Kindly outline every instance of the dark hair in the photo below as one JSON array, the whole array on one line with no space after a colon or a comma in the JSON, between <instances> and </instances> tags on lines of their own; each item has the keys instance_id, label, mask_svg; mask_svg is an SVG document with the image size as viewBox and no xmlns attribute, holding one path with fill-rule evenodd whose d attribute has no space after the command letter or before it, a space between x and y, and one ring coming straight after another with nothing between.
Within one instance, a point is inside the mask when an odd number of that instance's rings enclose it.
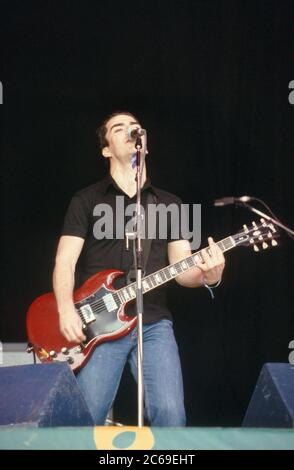
<instances>
[{"instance_id":1,"label":"dark hair","mask_svg":"<svg viewBox=\"0 0 294 470\"><path fill-rule=\"evenodd\" d=\"M137 119L133 114L128 111L115 111L106 117L102 124L97 128L96 133L96 134L98 138L98 144L101 150L109 144L106 138L107 128L107 124L109 120L118 115L125 115L130 116L137 120Z\"/></svg>"}]
</instances>

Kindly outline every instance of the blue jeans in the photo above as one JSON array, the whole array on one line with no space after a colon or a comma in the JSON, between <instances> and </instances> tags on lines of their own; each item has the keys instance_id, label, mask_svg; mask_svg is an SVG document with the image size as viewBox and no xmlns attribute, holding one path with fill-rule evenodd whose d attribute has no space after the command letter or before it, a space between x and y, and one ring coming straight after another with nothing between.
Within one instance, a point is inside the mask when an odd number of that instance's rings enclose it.
<instances>
[{"instance_id":1,"label":"blue jeans","mask_svg":"<svg viewBox=\"0 0 294 470\"><path fill-rule=\"evenodd\" d=\"M143 326L143 344L144 388L145 415L152 426L184 426L186 421L185 416L182 375L178 349L173 330L172 322L166 318L161 321ZM96 347L89 361L77 375L79 385L83 392L90 411L96 425L103 425L115 399L124 367L127 361L130 365L131 373L137 381L137 329L135 328L130 334L118 340L103 343Z\"/></svg>"}]
</instances>

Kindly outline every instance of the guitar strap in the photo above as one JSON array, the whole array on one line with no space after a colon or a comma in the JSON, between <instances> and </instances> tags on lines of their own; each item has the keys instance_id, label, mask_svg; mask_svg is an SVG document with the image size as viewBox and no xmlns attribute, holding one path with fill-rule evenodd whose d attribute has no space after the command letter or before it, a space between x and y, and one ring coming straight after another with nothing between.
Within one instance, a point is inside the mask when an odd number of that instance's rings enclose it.
<instances>
[{"instance_id":1,"label":"guitar strap","mask_svg":"<svg viewBox=\"0 0 294 470\"><path fill-rule=\"evenodd\" d=\"M156 196L150 191L147 195L145 210L145 237L142 241L143 256L142 269L142 277L146 276L145 275L148 260L151 248L152 241L155 235L156 227L156 223L152 228L152 232L150 233L151 237L148 237L148 205L154 203L152 204L156 204L157 202ZM135 244L133 241L133 263L127 275L127 284L129 284L136 281L135 256Z\"/></svg>"}]
</instances>

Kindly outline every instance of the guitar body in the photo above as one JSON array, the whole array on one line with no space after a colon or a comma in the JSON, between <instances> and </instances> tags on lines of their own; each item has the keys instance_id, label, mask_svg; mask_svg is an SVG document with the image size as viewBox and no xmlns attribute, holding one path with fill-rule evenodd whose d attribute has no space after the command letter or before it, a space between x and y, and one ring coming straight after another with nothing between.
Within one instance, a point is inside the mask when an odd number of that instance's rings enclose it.
<instances>
[{"instance_id":1,"label":"guitar body","mask_svg":"<svg viewBox=\"0 0 294 470\"><path fill-rule=\"evenodd\" d=\"M78 345L74 343L67 342L61 333L59 327L59 317L55 297L53 293L46 294L39 297L32 303L27 314L27 328L28 336L31 347L35 352L42 362L67 361L73 370L78 369L84 365L95 347L104 341L115 340L127 335L136 325L137 317L125 315L125 306L136 298L136 282L117 290L113 287L113 283L115 279L123 275L123 271L115 270L106 270L96 274L86 281L74 294L74 301L77 312L82 320L86 341ZM262 244L263 250L268 247L266 240L271 242L272 247L278 245L275 239L278 234L274 226L261 219L261 224L253 223L250 229L244 224L245 230L222 240L216 243L223 252L238 246L252 246L256 251L260 251L256 244ZM180 261L159 270L154 273L142 278L142 290L143 294L167 282L204 261L200 250ZM209 247L205 248L209 254Z\"/></svg>"},{"instance_id":2,"label":"guitar body","mask_svg":"<svg viewBox=\"0 0 294 470\"><path fill-rule=\"evenodd\" d=\"M84 333L87 339L81 344L69 343L60 332L59 325L59 316L54 293L48 293L37 298L29 308L26 318L28 338L32 348L42 362L67 361L73 370L77 370L85 364L94 348L103 341L115 340L128 334L136 325L137 318L126 315L124 309L127 302L121 302L113 286L114 280L124 274L121 270L106 270L96 274L87 280L74 294L74 300L75 306L84 324Z\"/></svg>"}]
</instances>

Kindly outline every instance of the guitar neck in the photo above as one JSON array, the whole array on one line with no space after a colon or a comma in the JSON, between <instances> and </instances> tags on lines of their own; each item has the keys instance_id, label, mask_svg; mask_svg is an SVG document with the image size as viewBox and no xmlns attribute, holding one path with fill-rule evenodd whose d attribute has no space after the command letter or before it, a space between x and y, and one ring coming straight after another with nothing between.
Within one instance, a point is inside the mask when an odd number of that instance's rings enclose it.
<instances>
[{"instance_id":1,"label":"guitar neck","mask_svg":"<svg viewBox=\"0 0 294 470\"><path fill-rule=\"evenodd\" d=\"M186 258L173 264L167 266L149 275L142 278L142 290L144 294L166 283L175 278L179 275L197 266L198 263L204 261L200 250ZM124 303L136 298L136 281L120 289L116 292L118 295L121 302ZM236 246L237 244L233 236L230 236L216 243L220 249L224 252L228 251ZM209 246L204 249L209 253Z\"/></svg>"}]
</instances>

